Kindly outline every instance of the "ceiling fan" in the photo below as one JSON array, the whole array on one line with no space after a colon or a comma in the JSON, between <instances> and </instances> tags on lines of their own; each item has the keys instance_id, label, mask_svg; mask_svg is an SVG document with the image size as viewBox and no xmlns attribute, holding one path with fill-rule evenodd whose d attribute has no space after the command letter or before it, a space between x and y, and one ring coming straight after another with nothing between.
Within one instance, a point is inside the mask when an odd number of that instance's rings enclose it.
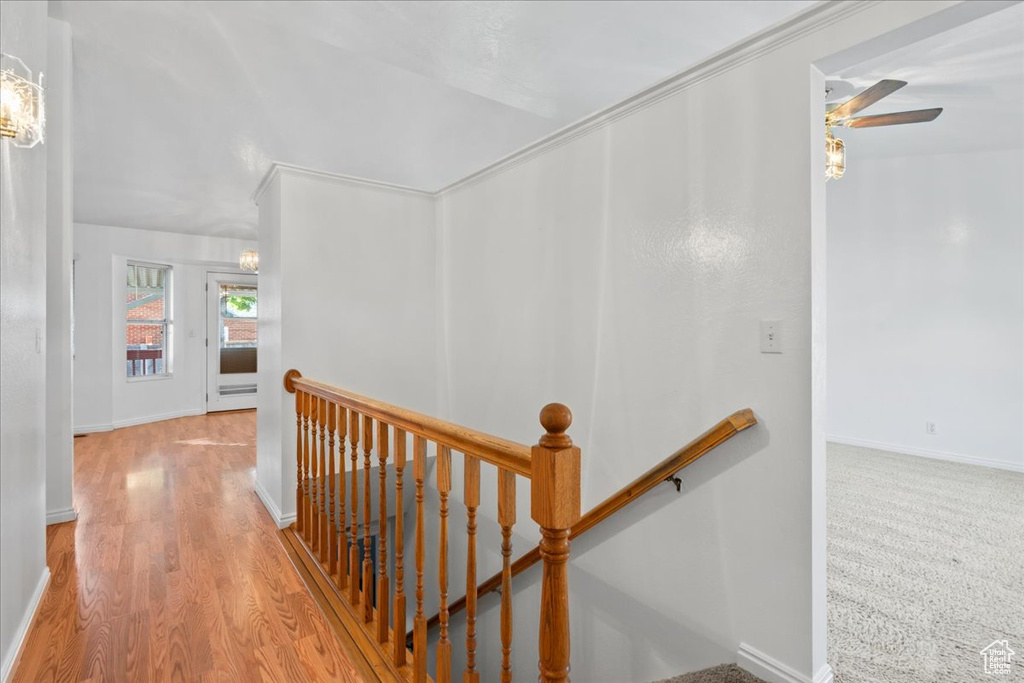
<instances>
[{"instance_id":1,"label":"ceiling fan","mask_svg":"<svg viewBox=\"0 0 1024 683\"><path fill-rule=\"evenodd\" d=\"M840 179L845 171L845 145L841 139L834 137L831 128L840 126L852 128L861 128L885 126L932 121L941 114L943 108L935 108L866 116L854 116L860 111L907 85L906 81L883 79L857 95L842 103L830 105L825 117L826 129L826 179ZM831 91L827 90L826 95Z\"/></svg>"}]
</instances>

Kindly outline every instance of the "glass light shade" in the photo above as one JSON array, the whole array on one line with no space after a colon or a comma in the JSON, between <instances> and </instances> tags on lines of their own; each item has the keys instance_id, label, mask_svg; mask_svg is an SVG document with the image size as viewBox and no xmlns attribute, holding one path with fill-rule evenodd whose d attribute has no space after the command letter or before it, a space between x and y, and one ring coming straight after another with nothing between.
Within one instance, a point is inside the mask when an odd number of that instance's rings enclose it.
<instances>
[{"instance_id":1,"label":"glass light shade","mask_svg":"<svg viewBox=\"0 0 1024 683\"><path fill-rule=\"evenodd\" d=\"M0 54L0 137L19 147L30 148L45 140L45 101L43 85L43 73L39 74L37 83L32 82L32 73L20 59L7 54Z\"/></svg>"},{"instance_id":2,"label":"glass light shade","mask_svg":"<svg viewBox=\"0 0 1024 683\"><path fill-rule=\"evenodd\" d=\"M845 171L845 146L842 140L834 137L829 131L826 138L826 179L838 179L842 177Z\"/></svg>"},{"instance_id":3,"label":"glass light shade","mask_svg":"<svg viewBox=\"0 0 1024 683\"><path fill-rule=\"evenodd\" d=\"M259 262L258 252L254 250L246 250L241 252L239 259L239 265L242 270L254 272L258 272L258 260Z\"/></svg>"}]
</instances>

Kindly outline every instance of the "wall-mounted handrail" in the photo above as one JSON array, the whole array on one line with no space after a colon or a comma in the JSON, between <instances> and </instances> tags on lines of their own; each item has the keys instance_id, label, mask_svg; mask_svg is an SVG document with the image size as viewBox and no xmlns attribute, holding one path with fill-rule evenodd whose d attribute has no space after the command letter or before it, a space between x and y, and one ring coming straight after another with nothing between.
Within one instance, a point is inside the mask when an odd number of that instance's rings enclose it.
<instances>
[{"instance_id":1,"label":"wall-mounted handrail","mask_svg":"<svg viewBox=\"0 0 1024 683\"><path fill-rule=\"evenodd\" d=\"M675 474L737 434L757 424L757 420L752 410L744 409L735 412L609 497L585 514L571 528L569 539L574 539L613 515L644 494L662 483L673 478ZM541 556L539 545L517 559L511 566L511 576L515 577L538 562ZM478 586L477 599L497 589L502 584L502 573L499 572ZM448 606L448 617L463 610L466 603L464 597ZM432 628L439 622L436 614L427 621L427 629Z\"/></svg>"}]
</instances>

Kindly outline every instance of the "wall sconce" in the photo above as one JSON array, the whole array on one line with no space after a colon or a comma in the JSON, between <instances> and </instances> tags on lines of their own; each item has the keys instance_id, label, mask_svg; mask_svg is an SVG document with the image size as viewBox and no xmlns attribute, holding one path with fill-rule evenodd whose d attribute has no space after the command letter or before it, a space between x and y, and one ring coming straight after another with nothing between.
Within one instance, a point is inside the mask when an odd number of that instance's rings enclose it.
<instances>
[{"instance_id":1,"label":"wall sconce","mask_svg":"<svg viewBox=\"0 0 1024 683\"><path fill-rule=\"evenodd\" d=\"M4 140L9 140L17 147L30 148L45 140L45 101L43 83L43 73L39 74L38 83L32 82L32 73L22 61L16 57L6 54L0 54L0 136Z\"/></svg>"},{"instance_id":2,"label":"wall sconce","mask_svg":"<svg viewBox=\"0 0 1024 683\"><path fill-rule=\"evenodd\" d=\"M256 273L258 272L258 260L259 262L258 252L254 250L246 250L241 252L239 259L239 265L240 269Z\"/></svg>"},{"instance_id":3,"label":"wall sconce","mask_svg":"<svg viewBox=\"0 0 1024 683\"><path fill-rule=\"evenodd\" d=\"M845 171L845 146L842 140L833 136L830 128L828 128L826 138L826 180L831 179L838 179L842 177Z\"/></svg>"}]
</instances>

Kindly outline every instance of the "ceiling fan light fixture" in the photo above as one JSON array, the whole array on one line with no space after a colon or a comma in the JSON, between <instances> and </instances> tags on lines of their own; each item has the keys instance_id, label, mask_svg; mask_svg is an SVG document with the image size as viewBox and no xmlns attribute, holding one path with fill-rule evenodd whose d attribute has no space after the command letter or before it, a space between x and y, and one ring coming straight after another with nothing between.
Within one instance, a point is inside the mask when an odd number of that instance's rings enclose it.
<instances>
[{"instance_id":1,"label":"ceiling fan light fixture","mask_svg":"<svg viewBox=\"0 0 1024 683\"><path fill-rule=\"evenodd\" d=\"M829 129L826 136L826 180L831 179L839 179L844 175L846 166L845 159L845 143L840 139L835 137Z\"/></svg>"},{"instance_id":2,"label":"ceiling fan light fixture","mask_svg":"<svg viewBox=\"0 0 1024 683\"><path fill-rule=\"evenodd\" d=\"M942 112L943 108L935 108L866 116L854 116L859 112L907 85L907 82L893 79L883 79L855 96L839 104L827 103L825 116L826 136L826 180L841 178L845 172L845 146L842 140L835 137L832 132L833 127L840 126L851 128L867 128L934 121ZM830 96L832 88L826 86L826 99Z\"/></svg>"}]
</instances>

